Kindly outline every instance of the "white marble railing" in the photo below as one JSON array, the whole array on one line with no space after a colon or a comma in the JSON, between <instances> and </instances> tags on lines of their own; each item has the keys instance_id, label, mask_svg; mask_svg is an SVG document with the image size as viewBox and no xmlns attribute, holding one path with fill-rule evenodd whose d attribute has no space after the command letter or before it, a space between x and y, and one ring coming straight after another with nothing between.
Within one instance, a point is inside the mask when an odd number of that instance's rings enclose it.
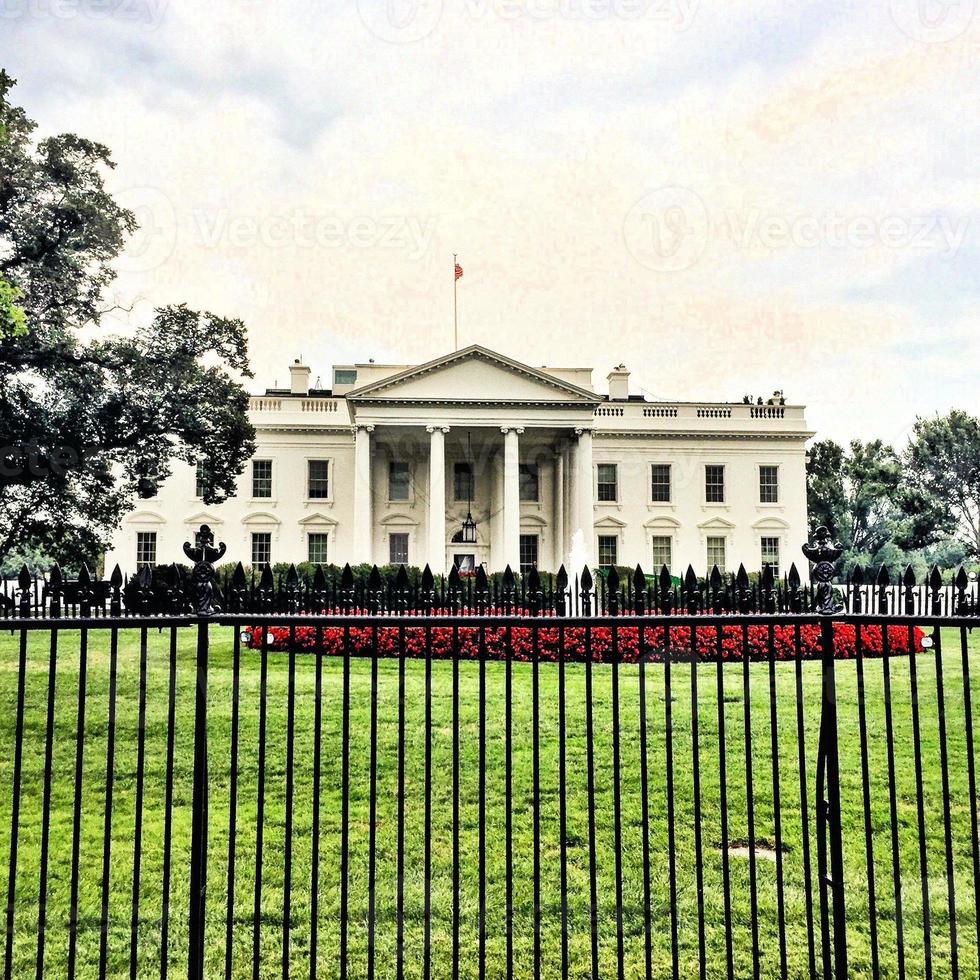
<instances>
[{"instance_id":1,"label":"white marble railing","mask_svg":"<svg viewBox=\"0 0 980 980\"><path fill-rule=\"evenodd\" d=\"M348 418L348 409L344 399L324 397L295 397L262 395L249 397L249 411L260 419L269 420L269 416L282 416L284 421L287 417L304 416L323 416L323 422L342 423Z\"/></svg>"},{"instance_id":2,"label":"white marble railing","mask_svg":"<svg viewBox=\"0 0 980 980\"><path fill-rule=\"evenodd\" d=\"M597 406L594 413L600 428L637 423L642 426L691 427L745 428L770 427L781 429L800 429L806 426L803 406L771 405L759 405L747 403L656 403L646 402L608 403Z\"/></svg>"},{"instance_id":3,"label":"white marble railing","mask_svg":"<svg viewBox=\"0 0 980 980\"><path fill-rule=\"evenodd\" d=\"M250 396L249 409L255 411L270 411L337 412L341 399L316 397L304 398L295 398L275 396Z\"/></svg>"}]
</instances>

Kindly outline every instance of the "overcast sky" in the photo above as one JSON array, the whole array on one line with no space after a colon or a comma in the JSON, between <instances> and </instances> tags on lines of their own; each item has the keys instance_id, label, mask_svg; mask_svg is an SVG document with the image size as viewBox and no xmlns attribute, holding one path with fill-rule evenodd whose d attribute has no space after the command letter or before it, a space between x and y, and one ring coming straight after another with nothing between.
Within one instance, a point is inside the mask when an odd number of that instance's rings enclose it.
<instances>
[{"instance_id":1,"label":"overcast sky","mask_svg":"<svg viewBox=\"0 0 980 980\"><path fill-rule=\"evenodd\" d=\"M452 252L466 270L459 287L460 343L478 342L533 364L594 365L597 388L620 360L633 371L632 386L657 398L721 400L784 389L789 401L807 403L809 422L822 435L903 441L916 416L960 406L980 415L980 15L973 0L882 0L854 3L728 0L237 0L0 0L0 63L20 81L13 93L46 134L70 129L108 144L118 164L110 185L144 222L120 268L117 296L145 320L158 305L181 301L247 321L257 388L288 381L287 361L301 355L327 386L331 364L358 358L413 363L452 349Z\"/></svg>"}]
</instances>

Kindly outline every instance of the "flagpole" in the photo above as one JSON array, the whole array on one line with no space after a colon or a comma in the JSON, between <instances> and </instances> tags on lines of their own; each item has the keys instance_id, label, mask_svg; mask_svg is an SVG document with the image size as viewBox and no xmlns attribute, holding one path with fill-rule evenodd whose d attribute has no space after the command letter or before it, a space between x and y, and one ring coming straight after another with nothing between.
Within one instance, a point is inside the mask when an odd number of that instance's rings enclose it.
<instances>
[{"instance_id":1,"label":"flagpole","mask_svg":"<svg viewBox=\"0 0 980 980\"><path fill-rule=\"evenodd\" d=\"M457 259L457 252L453 254L454 273L454 351L458 350L458 329L457 300L458 278L456 273Z\"/></svg>"}]
</instances>

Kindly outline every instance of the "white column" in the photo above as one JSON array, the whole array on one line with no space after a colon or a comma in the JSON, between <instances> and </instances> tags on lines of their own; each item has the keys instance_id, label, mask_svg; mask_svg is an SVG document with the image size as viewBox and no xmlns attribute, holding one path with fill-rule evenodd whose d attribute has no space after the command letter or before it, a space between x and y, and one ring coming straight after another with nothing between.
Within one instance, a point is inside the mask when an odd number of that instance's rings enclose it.
<instances>
[{"instance_id":1,"label":"white column","mask_svg":"<svg viewBox=\"0 0 980 980\"><path fill-rule=\"evenodd\" d=\"M371 434L375 427L371 425L358 425L355 430L354 490L353 507L354 511L353 526L353 552L351 556L352 563L372 562L373 550L372 478L371 469Z\"/></svg>"},{"instance_id":2,"label":"white column","mask_svg":"<svg viewBox=\"0 0 980 980\"><path fill-rule=\"evenodd\" d=\"M563 490L563 513L564 535L562 562L566 564L567 571L571 542L571 536L574 529L575 515L572 509L573 461L571 448L566 444L562 453L564 471Z\"/></svg>"},{"instance_id":3,"label":"white column","mask_svg":"<svg viewBox=\"0 0 980 980\"><path fill-rule=\"evenodd\" d=\"M520 509L519 486L519 436L524 430L519 427L501 427L501 431L504 435L504 500L503 529L504 563L510 566L515 573L519 571L520 561Z\"/></svg>"},{"instance_id":4,"label":"white column","mask_svg":"<svg viewBox=\"0 0 980 980\"><path fill-rule=\"evenodd\" d=\"M557 571L558 567L563 563L565 554L564 468L564 448L557 448L554 458L553 501L554 506L553 527L554 553L553 568Z\"/></svg>"},{"instance_id":5,"label":"white column","mask_svg":"<svg viewBox=\"0 0 980 980\"><path fill-rule=\"evenodd\" d=\"M504 514L504 486L502 453L495 452L491 461L492 480L490 514L490 545L489 572L502 571L505 565L504 557L504 526L503 522Z\"/></svg>"},{"instance_id":6,"label":"white column","mask_svg":"<svg viewBox=\"0 0 980 980\"><path fill-rule=\"evenodd\" d=\"M426 429L430 436L429 508L428 519L428 533L429 539L428 562L434 575L444 574L446 569L446 497L445 474L445 434L449 432L449 427L429 425Z\"/></svg>"},{"instance_id":7,"label":"white column","mask_svg":"<svg viewBox=\"0 0 980 980\"><path fill-rule=\"evenodd\" d=\"M578 440L576 455L576 479L577 523L583 532L586 560L590 567L594 564L594 549L593 470L592 429L575 429Z\"/></svg>"},{"instance_id":8,"label":"white column","mask_svg":"<svg viewBox=\"0 0 980 980\"><path fill-rule=\"evenodd\" d=\"M567 476L568 494L567 501L568 505L566 513L568 526L566 532L570 548L576 531L579 527L580 513L578 491L579 475L578 460L578 441L576 437L571 443L568 449L568 471Z\"/></svg>"}]
</instances>

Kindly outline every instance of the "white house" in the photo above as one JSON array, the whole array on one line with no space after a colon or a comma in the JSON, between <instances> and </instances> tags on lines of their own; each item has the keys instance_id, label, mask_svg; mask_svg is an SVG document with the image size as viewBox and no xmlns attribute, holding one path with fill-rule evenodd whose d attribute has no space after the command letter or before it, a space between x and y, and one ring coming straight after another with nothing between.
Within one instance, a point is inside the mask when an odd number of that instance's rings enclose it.
<instances>
[{"instance_id":1,"label":"white house","mask_svg":"<svg viewBox=\"0 0 980 980\"><path fill-rule=\"evenodd\" d=\"M764 403L654 402L628 392L629 372L621 365L608 374L608 395L593 390L591 368L535 368L476 345L417 366L358 364L334 366L330 390L309 389L310 369L296 361L290 368L291 386L251 398L250 415L257 432L257 451L240 478L238 496L219 506L203 504L194 470L180 462L158 495L127 516L106 559L131 572L141 563L183 561L182 545L205 522L228 547L228 559L250 564L305 561L428 564L437 572L484 563L489 571L535 565L544 572L571 563L641 565L650 572L665 564L678 575L691 563L700 574L710 567L760 569L767 561L783 572L806 537L805 444L809 437L802 406L786 405L778 395Z\"/></svg>"}]
</instances>

